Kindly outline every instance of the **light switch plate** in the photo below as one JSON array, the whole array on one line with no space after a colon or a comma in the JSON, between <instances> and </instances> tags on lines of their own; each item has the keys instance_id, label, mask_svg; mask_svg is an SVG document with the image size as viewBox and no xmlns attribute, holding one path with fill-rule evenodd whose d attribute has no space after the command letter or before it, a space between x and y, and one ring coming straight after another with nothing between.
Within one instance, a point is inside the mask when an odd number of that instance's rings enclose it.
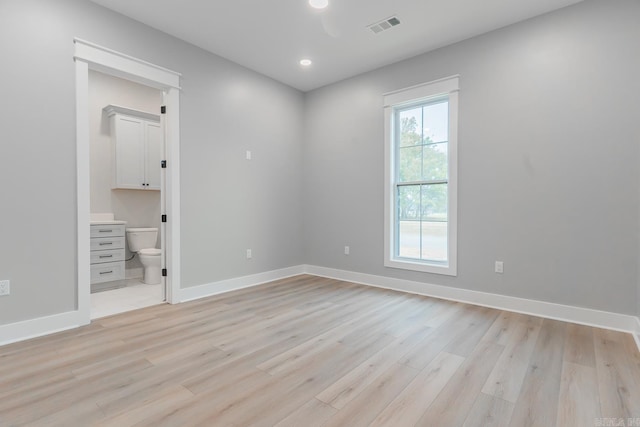
<instances>
[{"instance_id":1,"label":"light switch plate","mask_svg":"<svg viewBox=\"0 0 640 427\"><path fill-rule=\"evenodd\" d=\"M10 281L8 280L2 280L4 281L0 281L0 296L5 296L10 294Z\"/></svg>"}]
</instances>

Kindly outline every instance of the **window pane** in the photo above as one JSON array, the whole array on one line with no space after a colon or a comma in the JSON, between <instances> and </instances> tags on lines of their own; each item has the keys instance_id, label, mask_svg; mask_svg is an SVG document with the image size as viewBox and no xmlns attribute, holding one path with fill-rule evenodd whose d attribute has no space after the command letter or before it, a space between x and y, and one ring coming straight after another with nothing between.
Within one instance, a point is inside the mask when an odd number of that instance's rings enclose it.
<instances>
[{"instance_id":1,"label":"window pane","mask_svg":"<svg viewBox=\"0 0 640 427\"><path fill-rule=\"evenodd\" d=\"M449 123L448 116L448 100L439 103L428 105L424 107L424 122L423 127L424 143L428 143L448 141L448 127Z\"/></svg>"},{"instance_id":2,"label":"window pane","mask_svg":"<svg viewBox=\"0 0 640 427\"><path fill-rule=\"evenodd\" d=\"M397 254L401 257L420 259L420 185L413 186L404 186L398 187L398 239Z\"/></svg>"},{"instance_id":3,"label":"window pane","mask_svg":"<svg viewBox=\"0 0 640 427\"><path fill-rule=\"evenodd\" d=\"M447 201L447 194L448 184L433 184L429 185L422 185L421 212L421 219L424 221L445 222L448 220L447 209L448 208Z\"/></svg>"},{"instance_id":4,"label":"window pane","mask_svg":"<svg viewBox=\"0 0 640 427\"><path fill-rule=\"evenodd\" d=\"M423 173L422 179L426 181L431 180L444 180L448 179L448 143L441 143L437 144L427 145L423 147L423 165L422 169Z\"/></svg>"},{"instance_id":5,"label":"window pane","mask_svg":"<svg viewBox=\"0 0 640 427\"><path fill-rule=\"evenodd\" d=\"M432 185L422 185L421 212L422 225L421 230L421 258L426 260L443 261L447 261L447 221L448 217L447 212L447 190L448 184L436 184Z\"/></svg>"},{"instance_id":6,"label":"window pane","mask_svg":"<svg viewBox=\"0 0 640 427\"><path fill-rule=\"evenodd\" d=\"M402 186L398 187L398 220L420 220L420 185L412 185L410 186Z\"/></svg>"},{"instance_id":7,"label":"window pane","mask_svg":"<svg viewBox=\"0 0 640 427\"><path fill-rule=\"evenodd\" d=\"M448 248L447 244L448 238L447 234L448 222L438 222L424 221L422 224L422 245L421 258L425 260L440 261L446 262Z\"/></svg>"},{"instance_id":8,"label":"window pane","mask_svg":"<svg viewBox=\"0 0 640 427\"><path fill-rule=\"evenodd\" d=\"M414 146L410 147L399 148L398 171L398 176L399 182L407 182L420 181L422 174L422 156L423 146Z\"/></svg>"},{"instance_id":9,"label":"window pane","mask_svg":"<svg viewBox=\"0 0 640 427\"><path fill-rule=\"evenodd\" d=\"M422 143L422 137L421 133L422 129L422 107L418 107L408 110L400 111L398 115L398 123L400 126L400 147L418 145Z\"/></svg>"},{"instance_id":10,"label":"window pane","mask_svg":"<svg viewBox=\"0 0 640 427\"><path fill-rule=\"evenodd\" d=\"M421 252L420 247L420 231L421 223L417 219L416 221L399 221L398 240L398 256L405 258L420 259Z\"/></svg>"}]
</instances>

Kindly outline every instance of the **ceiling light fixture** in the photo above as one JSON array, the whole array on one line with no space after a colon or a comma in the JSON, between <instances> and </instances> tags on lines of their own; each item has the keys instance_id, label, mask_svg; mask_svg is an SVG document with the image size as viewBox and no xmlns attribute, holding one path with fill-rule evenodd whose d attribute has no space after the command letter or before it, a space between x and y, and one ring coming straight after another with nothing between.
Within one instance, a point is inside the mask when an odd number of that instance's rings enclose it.
<instances>
[{"instance_id":1,"label":"ceiling light fixture","mask_svg":"<svg viewBox=\"0 0 640 427\"><path fill-rule=\"evenodd\" d=\"M327 0L309 0L309 5L314 8L319 9L323 9L327 7L329 3L329 1Z\"/></svg>"},{"instance_id":2,"label":"ceiling light fixture","mask_svg":"<svg viewBox=\"0 0 640 427\"><path fill-rule=\"evenodd\" d=\"M311 65L312 63L313 62L309 59L303 59L299 61L299 64L304 67L307 67Z\"/></svg>"}]
</instances>

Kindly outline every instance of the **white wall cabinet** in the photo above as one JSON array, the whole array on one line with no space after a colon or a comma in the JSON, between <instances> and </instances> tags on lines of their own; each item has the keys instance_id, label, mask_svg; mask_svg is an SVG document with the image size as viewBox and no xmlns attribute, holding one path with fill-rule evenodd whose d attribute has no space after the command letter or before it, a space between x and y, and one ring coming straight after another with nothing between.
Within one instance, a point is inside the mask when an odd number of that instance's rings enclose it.
<instances>
[{"instance_id":1,"label":"white wall cabinet","mask_svg":"<svg viewBox=\"0 0 640 427\"><path fill-rule=\"evenodd\" d=\"M112 189L160 190L161 184L161 154L163 135L160 123L160 116L150 113L112 105L104 108L110 120L110 124L112 144Z\"/></svg>"}]
</instances>

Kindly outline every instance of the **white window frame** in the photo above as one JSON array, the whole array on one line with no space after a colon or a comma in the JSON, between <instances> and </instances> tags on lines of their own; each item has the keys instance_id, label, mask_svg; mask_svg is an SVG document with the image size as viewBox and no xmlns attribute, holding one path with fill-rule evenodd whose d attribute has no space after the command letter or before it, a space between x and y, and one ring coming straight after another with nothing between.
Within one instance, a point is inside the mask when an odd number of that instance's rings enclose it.
<instances>
[{"instance_id":1,"label":"white window frame","mask_svg":"<svg viewBox=\"0 0 640 427\"><path fill-rule=\"evenodd\" d=\"M420 85L384 94L385 132L385 227L384 245L385 255L384 265L387 267L453 276L457 276L457 194L458 110L459 75L455 75ZM396 175L395 171L396 163L394 110L398 108L443 96L447 96L449 103L448 182L448 261L443 263L432 261L401 258L395 255L397 211L396 206Z\"/></svg>"}]
</instances>

